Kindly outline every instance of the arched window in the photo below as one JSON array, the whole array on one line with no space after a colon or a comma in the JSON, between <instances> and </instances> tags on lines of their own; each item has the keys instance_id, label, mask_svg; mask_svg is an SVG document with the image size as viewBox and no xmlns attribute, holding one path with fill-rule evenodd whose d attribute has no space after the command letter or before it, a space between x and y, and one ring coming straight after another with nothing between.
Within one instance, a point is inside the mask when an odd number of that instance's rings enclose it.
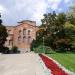
<instances>
[{"instance_id":1,"label":"arched window","mask_svg":"<svg viewBox=\"0 0 75 75\"><path fill-rule=\"evenodd\" d=\"M21 30L19 30L19 36L21 36Z\"/></svg>"},{"instance_id":2,"label":"arched window","mask_svg":"<svg viewBox=\"0 0 75 75\"><path fill-rule=\"evenodd\" d=\"M23 41L25 44L26 40L26 36L23 37Z\"/></svg>"},{"instance_id":3,"label":"arched window","mask_svg":"<svg viewBox=\"0 0 75 75\"><path fill-rule=\"evenodd\" d=\"M26 29L23 29L23 35L26 35Z\"/></svg>"},{"instance_id":4,"label":"arched window","mask_svg":"<svg viewBox=\"0 0 75 75\"><path fill-rule=\"evenodd\" d=\"M30 35L30 30L28 30L28 35Z\"/></svg>"},{"instance_id":5,"label":"arched window","mask_svg":"<svg viewBox=\"0 0 75 75\"><path fill-rule=\"evenodd\" d=\"M21 41L21 36L19 36L18 39L18 43L22 42Z\"/></svg>"},{"instance_id":6,"label":"arched window","mask_svg":"<svg viewBox=\"0 0 75 75\"><path fill-rule=\"evenodd\" d=\"M28 43L31 43L31 36L28 36Z\"/></svg>"}]
</instances>

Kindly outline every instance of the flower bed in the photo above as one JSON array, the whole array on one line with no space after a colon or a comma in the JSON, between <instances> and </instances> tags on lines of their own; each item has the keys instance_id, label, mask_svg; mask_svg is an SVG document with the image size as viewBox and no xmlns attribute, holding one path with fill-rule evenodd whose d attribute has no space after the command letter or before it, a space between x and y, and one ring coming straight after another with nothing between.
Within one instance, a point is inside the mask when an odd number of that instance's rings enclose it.
<instances>
[{"instance_id":1,"label":"flower bed","mask_svg":"<svg viewBox=\"0 0 75 75\"><path fill-rule=\"evenodd\" d=\"M68 75L68 74L64 72L61 68L59 68L57 64L47 57L41 54L38 56L40 56L48 69L50 69L53 75Z\"/></svg>"}]
</instances>

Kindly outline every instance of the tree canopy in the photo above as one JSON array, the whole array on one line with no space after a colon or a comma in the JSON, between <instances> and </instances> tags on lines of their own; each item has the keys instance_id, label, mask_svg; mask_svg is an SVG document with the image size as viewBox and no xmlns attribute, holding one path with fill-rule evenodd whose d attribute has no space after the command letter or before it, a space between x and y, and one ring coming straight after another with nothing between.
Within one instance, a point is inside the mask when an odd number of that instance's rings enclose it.
<instances>
[{"instance_id":1,"label":"tree canopy","mask_svg":"<svg viewBox=\"0 0 75 75\"><path fill-rule=\"evenodd\" d=\"M8 36L7 32L6 27L2 25L1 14L0 15L0 52L4 53L5 51L5 47L4 46L7 36Z\"/></svg>"},{"instance_id":2,"label":"tree canopy","mask_svg":"<svg viewBox=\"0 0 75 75\"><path fill-rule=\"evenodd\" d=\"M55 50L64 51L73 49L71 48L72 46L72 41L74 39L70 36L75 35L75 33L74 35L75 31L74 26L75 28L74 23L74 17L72 16L66 17L68 16L64 13L62 13L56 14L54 10L53 13L44 14L44 18L41 20L42 24L37 32L37 36L35 42L34 42L36 45L36 47L43 43L43 36L44 38L44 45L52 48Z\"/></svg>"}]
</instances>

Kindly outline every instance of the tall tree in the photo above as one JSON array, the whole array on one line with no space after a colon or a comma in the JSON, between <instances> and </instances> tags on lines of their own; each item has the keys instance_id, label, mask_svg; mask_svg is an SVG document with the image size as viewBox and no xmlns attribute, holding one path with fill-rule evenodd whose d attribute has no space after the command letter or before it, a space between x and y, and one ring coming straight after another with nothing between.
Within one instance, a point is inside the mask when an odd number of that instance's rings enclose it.
<instances>
[{"instance_id":1,"label":"tall tree","mask_svg":"<svg viewBox=\"0 0 75 75\"><path fill-rule=\"evenodd\" d=\"M45 29L43 30L46 31L46 34L44 34L45 40L45 44L48 46L50 46L54 48L55 46L58 50L58 48L66 47L64 46L69 44L69 39L66 34L65 31L64 25L67 20L67 18L65 14L63 13L56 14L54 11L53 13L49 13L44 15L44 19L42 19L42 23L41 27Z\"/></svg>"},{"instance_id":2,"label":"tall tree","mask_svg":"<svg viewBox=\"0 0 75 75\"><path fill-rule=\"evenodd\" d=\"M0 16L0 52L4 52L3 53L5 52L4 47L5 42L8 35L7 32L6 27L2 25L1 13Z\"/></svg>"},{"instance_id":3,"label":"tall tree","mask_svg":"<svg viewBox=\"0 0 75 75\"><path fill-rule=\"evenodd\" d=\"M42 21L42 23L41 27L45 27L44 28L48 34L50 33L54 34L62 30L63 28L64 30L64 25L66 21L66 15L63 13L61 13L57 15L56 14L54 11L53 13L49 13L44 15L44 19L40 20Z\"/></svg>"},{"instance_id":4,"label":"tall tree","mask_svg":"<svg viewBox=\"0 0 75 75\"><path fill-rule=\"evenodd\" d=\"M69 10L66 14L68 17L72 15L74 18L75 16L75 4L71 4L69 7Z\"/></svg>"},{"instance_id":5,"label":"tall tree","mask_svg":"<svg viewBox=\"0 0 75 75\"><path fill-rule=\"evenodd\" d=\"M67 12L66 15L67 13L68 20L70 23L75 25L75 4L72 4L69 8L68 14Z\"/></svg>"}]
</instances>

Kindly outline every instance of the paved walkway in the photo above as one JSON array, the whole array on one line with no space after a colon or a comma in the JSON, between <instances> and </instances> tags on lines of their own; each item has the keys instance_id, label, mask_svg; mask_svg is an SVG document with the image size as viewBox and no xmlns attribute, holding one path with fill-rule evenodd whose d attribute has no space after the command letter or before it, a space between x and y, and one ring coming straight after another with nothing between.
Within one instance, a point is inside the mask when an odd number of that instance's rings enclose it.
<instances>
[{"instance_id":1,"label":"paved walkway","mask_svg":"<svg viewBox=\"0 0 75 75\"><path fill-rule=\"evenodd\" d=\"M39 65L37 57L37 54L33 53L28 53L24 54L14 54L4 55L0 55L0 75L46 75L44 72L43 67L42 69L41 65Z\"/></svg>"}]
</instances>

